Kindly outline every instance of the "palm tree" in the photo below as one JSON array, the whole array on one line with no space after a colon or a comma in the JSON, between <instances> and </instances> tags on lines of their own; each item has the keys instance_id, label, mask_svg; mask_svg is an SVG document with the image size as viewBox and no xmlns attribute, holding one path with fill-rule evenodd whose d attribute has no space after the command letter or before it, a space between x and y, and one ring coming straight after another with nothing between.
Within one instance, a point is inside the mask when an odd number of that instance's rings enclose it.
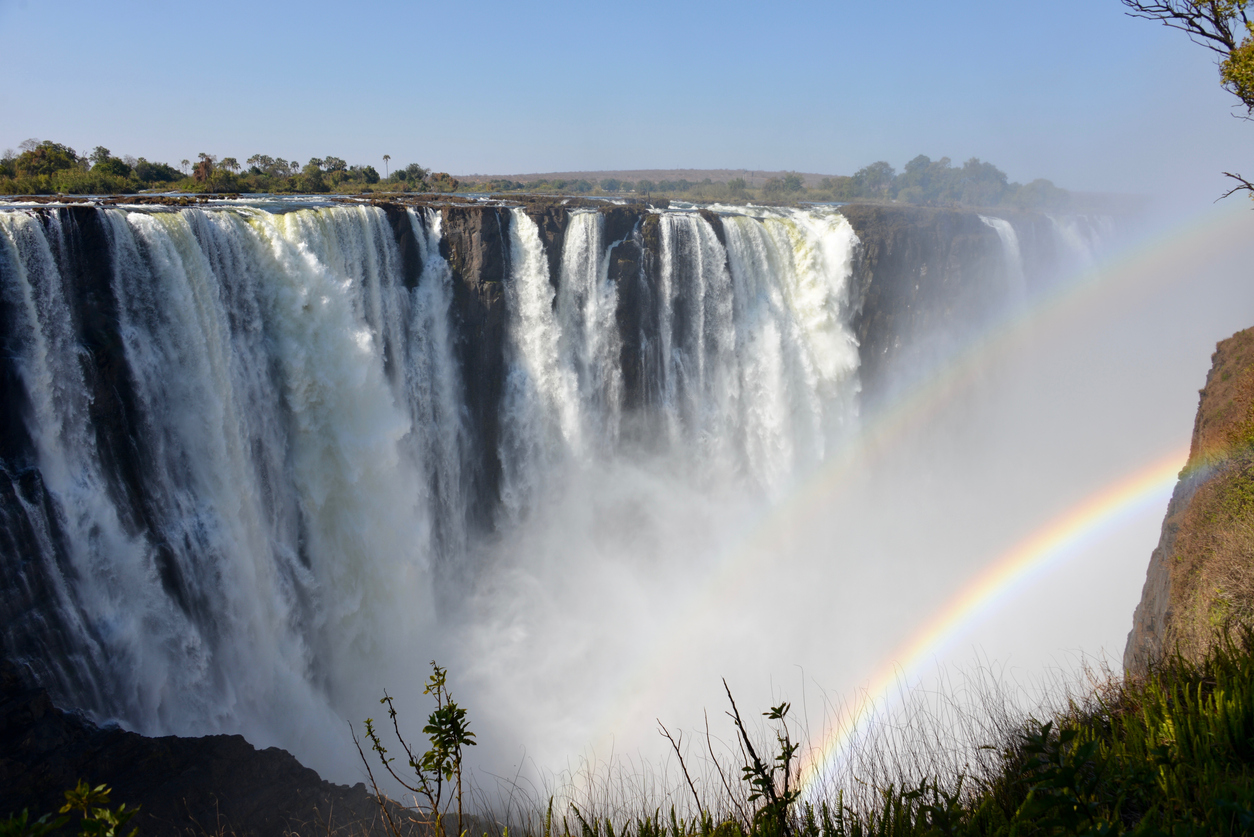
<instances>
[{"instance_id":1,"label":"palm tree","mask_svg":"<svg viewBox=\"0 0 1254 837\"><path fill-rule=\"evenodd\" d=\"M385 163L385 179L389 178L388 177L388 163L391 158L389 154L384 154L382 159Z\"/></svg>"}]
</instances>

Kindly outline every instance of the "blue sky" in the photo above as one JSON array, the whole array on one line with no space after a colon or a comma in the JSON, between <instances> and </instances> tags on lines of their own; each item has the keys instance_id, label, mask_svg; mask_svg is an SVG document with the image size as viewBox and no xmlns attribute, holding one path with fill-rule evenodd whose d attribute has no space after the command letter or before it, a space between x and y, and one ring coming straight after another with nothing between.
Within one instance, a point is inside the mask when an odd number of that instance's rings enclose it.
<instances>
[{"instance_id":1,"label":"blue sky","mask_svg":"<svg viewBox=\"0 0 1254 837\"><path fill-rule=\"evenodd\" d=\"M244 159L255 152L301 160L333 153L353 163L418 163L457 174L677 167L775 169L845 174L881 158L899 167L917 154L989 160L1020 181L1043 176L1072 189L1185 192L1210 199L1224 189L1223 170L1248 172L1254 126L1232 116L1234 99L1219 88L1213 56L1177 32L1126 16L1119 0L1052 0L1048 2L740 2L356 2L107 2L0 0L0 43L5 44L6 83L0 89L0 150L32 137L174 163L202 152Z\"/></svg>"}]
</instances>

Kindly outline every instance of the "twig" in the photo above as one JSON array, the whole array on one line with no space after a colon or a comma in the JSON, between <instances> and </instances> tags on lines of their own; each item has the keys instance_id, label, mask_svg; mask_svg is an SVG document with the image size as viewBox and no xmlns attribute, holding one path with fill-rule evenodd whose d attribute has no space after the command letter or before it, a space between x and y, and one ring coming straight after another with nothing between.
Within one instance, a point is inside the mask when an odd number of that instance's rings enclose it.
<instances>
[{"instance_id":1,"label":"twig","mask_svg":"<svg viewBox=\"0 0 1254 837\"><path fill-rule=\"evenodd\" d=\"M707 744L707 748L709 752L713 763L720 776L722 783L728 795L729 800L740 812L743 821L747 831L751 824L746 812L732 791L722 767L714 753L712 747L712 742L709 729L708 712L704 712L705 726Z\"/></svg>"},{"instance_id":2,"label":"twig","mask_svg":"<svg viewBox=\"0 0 1254 837\"><path fill-rule=\"evenodd\" d=\"M373 776L372 771L361 747L351 722L349 722L350 732L363 764L367 771L368 777L374 790L376 800L392 833L397 837L402 837L401 832L392 819L391 814L386 805L386 797L382 795Z\"/></svg>"},{"instance_id":3,"label":"twig","mask_svg":"<svg viewBox=\"0 0 1254 837\"><path fill-rule=\"evenodd\" d=\"M1254 184L1237 174L1226 172L1222 172L1225 176L1237 181L1239 185L1235 186L1221 196L1216 202L1232 195L1240 191L1248 191L1254 194Z\"/></svg>"},{"instance_id":4,"label":"twig","mask_svg":"<svg viewBox=\"0 0 1254 837\"><path fill-rule=\"evenodd\" d=\"M698 816L700 816L704 810L700 799L688 771L681 751L679 745L659 719L656 719L663 734L669 741L677 756L682 771L696 803ZM682 741L682 730L679 737Z\"/></svg>"}]
</instances>

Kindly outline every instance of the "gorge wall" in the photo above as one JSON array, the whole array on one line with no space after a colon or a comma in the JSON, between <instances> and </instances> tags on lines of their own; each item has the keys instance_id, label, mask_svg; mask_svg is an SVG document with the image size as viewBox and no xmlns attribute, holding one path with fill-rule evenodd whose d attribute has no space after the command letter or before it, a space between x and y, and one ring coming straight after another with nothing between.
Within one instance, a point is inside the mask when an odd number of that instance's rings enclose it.
<instances>
[{"instance_id":1,"label":"gorge wall","mask_svg":"<svg viewBox=\"0 0 1254 837\"><path fill-rule=\"evenodd\" d=\"M1188 659L1199 659L1214 640L1217 630L1231 622L1248 624L1254 615L1254 570L1250 559L1254 554L1254 491L1254 329L1246 329L1219 343L1199 399L1188 461L1175 488L1163 524L1161 538L1150 559L1147 576L1124 653L1124 668L1132 674L1144 674L1148 666L1166 654L1179 652Z\"/></svg>"},{"instance_id":2,"label":"gorge wall","mask_svg":"<svg viewBox=\"0 0 1254 837\"><path fill-rule=\"evenodd\" d=\"M511 569L530 552L516 540L555 495L585 508L586 535L558 523L529 537L581 542L578 561L641 538L649 560L685 560L691 551L656 546L697 519L677 498L693 498L694 509L723 506L729 491L747 509L771 503L822 463L835 442L856 429L861 405L890 393L893 375L1046 287L1058 271L1088 257L1092 220L889 207L696 209L535 201L522 204L348 204L308 208L255 205L169 209L83 206L0 208L0 649L60 703L149 735L240 732L257 745L280 744L315 765L343 751L344 717L361 717L389 660L430 658L494 585L522 589ZM559 585L570 567L542 568L531 576ZM495 649L520 633L507 624L484 644ZM511 612L495 598L486 613Z\"/></svg>"}]
</instances>

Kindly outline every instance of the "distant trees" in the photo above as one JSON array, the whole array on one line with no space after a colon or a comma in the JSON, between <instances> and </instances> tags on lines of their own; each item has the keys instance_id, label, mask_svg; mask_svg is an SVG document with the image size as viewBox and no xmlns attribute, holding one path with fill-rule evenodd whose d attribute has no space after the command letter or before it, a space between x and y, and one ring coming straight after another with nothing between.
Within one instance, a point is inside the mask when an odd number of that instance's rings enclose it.
<instances>
[{"instance_id":1,"label":"distant trees","mask_svg":"<svg viewBox=\"0 0 1254 837\"><path fill-rule=\"evenodd\" d=\"M322 166L324 161L320 158L311 158L302 170L299 179L300 191L312 193L321 193L329 190L323 178Z\"/></svg>"},{"instance_id":2,"label":"distant trees","mask_svg":"<svg viewBox=\"0 0 1254 837\"><path fill-rule=\"evenodd\" d=\"M131 166L122 159L112 156L110 151L102 146L97 146L90 155L91 171L104 175L126 179L131 173Z\"/></svg>"},{"instance_id":3,"label":"distant trees","mask_svg":"<svg viewBox=\"0 0 1254 837\"><path fill-rule=\"evenodd\" d=\"M457 191L459 185L459 181L443 171L430 176L429 186L432 191L445 193L449 193Z\"/></svg>"},{"instance_id":4,"label":"distant trees","mask_svg":"<svg viewBox=\"0 0 1254 837\"><path fill-rule=\"evenodd\" d=\"M369 191L382 181L374 166L349 165L345 159L332 155L311 159L306 165L260 153L249 156L242 166L236 157L199 153L194 164L188 159L179 160L179 169L164 163L116 155L103 145L80 157L74 149L58 143L31 139L21 144L20 153L9 150L0 155L0 194L104 194L131 193L147 188L179 189L194 192L284 192ZM393 187L402 191L455 190L461 186L450 174L440 173L428 183L429 170L417 164L409 164Z\"/></svg>"},{"instance_id":5,"label":"distant trees","mask_svg":"<svg viewBox=\"0 0 1254 837\"><path fill-rule=\"evenodd\" d=\"M771 178L767 180L763 187L764 196L780 198L796 194L804 190L804 182L801 176L794 172L788 172L781 178Z\"/></svg>"},{"instance_id":6,"label":"distant trees","mask_svg":"<svg viewBox=\"0 0 1254 837\"><path fill-rule=\"evenodd\" d=\"M22 144L23 151L15 160L14 166L17 176L34 177L51 175L59 171L79 167L81 164L74 150L70 147L49 141L39 142L28 140Z\"/></svg>"},{"instance_id":7,"label":"distant trees","mask_svg":"<svg viewBox=\"0 0 1254 837\"><path fill-rule=\"evenodd\" d=\"M935 161L923 154L907 162L899 175L888 162L880 161L863 168L850 177L823 178L817 189L838 201L865 199L889 200L918 205L991 207L1010 205L1026 208L1057 209L1065 207L1071 195L1046 180L1036 180L1026 186L1009 182L1007 175L993 164L972 157L960 166L954 166L948 156Z\"/></svg>"},{"instance_id":8,"label":"distant trees","mask_svg":"<svg viewBox=\"0 0 1254 837\"><path fill-rule=\"evenodd\" d=\"M198 161L193 170L193 178L197 183L208 184L215 170L217 160L216 156L202 152L198 154Z\"/></svg>"}]
</instances>

